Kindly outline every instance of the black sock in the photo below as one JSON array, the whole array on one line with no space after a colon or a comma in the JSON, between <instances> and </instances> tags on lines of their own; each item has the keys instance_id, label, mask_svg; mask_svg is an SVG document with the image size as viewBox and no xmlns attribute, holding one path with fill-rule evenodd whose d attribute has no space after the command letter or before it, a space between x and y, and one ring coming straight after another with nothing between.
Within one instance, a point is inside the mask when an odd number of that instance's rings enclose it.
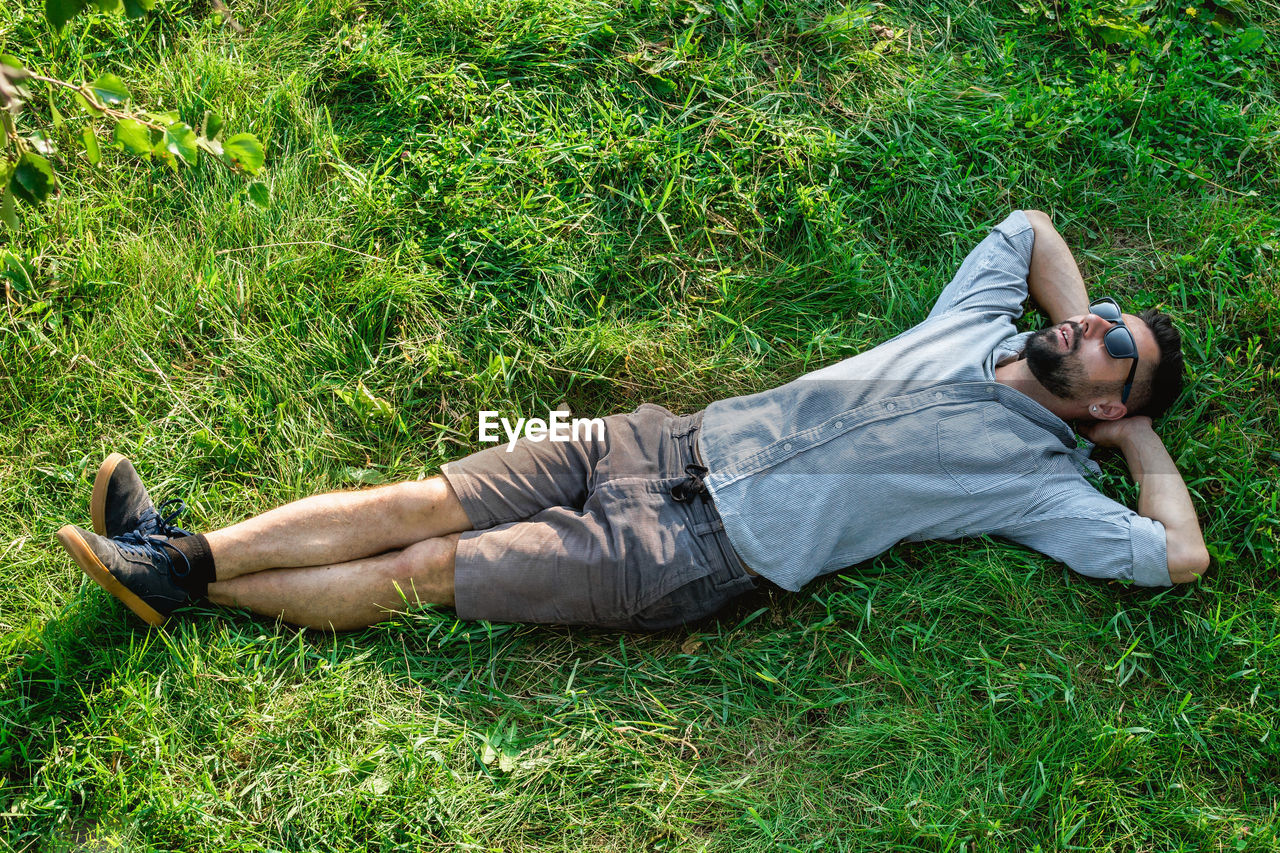
<instances>
[{"instance_id":1,"label":"black sock","mask_svg":"<svg viewBox=\"0 0 1280 853\"><path fill-rule=\"evenodd\" d=\"M201 599L207 596L208 585L216 580L214 561L206 537L200 533L189 536L169 539L165 544L185 557L190 566L190 571L184 576L175 578L176 582L194 598ZM181 565L181 558L175 558L175 565Z\"/></svg>"}]
</instances>

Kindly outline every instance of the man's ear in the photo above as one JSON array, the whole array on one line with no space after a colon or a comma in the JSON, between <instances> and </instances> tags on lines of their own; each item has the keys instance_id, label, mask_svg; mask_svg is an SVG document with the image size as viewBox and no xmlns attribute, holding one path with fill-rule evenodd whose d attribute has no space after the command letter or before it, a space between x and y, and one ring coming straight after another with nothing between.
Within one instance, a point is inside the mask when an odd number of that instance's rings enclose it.
<instances>
[{"instance_id":1,"label":"man's ear","mask_svg":"<svg viewBox=\"0 0 1280 853\"><path fill-rule=\"evenodd\" d=\"M1123 418L1128 414L1126 405L1113 398L1111 399L1099 400L1089 406L1089 414L1099 421L1109 421Z\"/></svg>"}]
</instances>

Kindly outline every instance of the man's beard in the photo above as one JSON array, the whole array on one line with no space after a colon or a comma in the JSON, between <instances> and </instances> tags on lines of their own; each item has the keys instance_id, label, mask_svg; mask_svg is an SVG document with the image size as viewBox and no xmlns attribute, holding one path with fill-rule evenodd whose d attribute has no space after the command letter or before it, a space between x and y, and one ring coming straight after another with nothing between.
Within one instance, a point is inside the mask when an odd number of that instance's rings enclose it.
<instances>
[{"instance_id":1,"label":"man's beard","mask_svg":"<svg viewBox=\"0 0 1280 853\"><path fill-rule=\"evenodd\" d=\"M1087 385L1084 370L1078 359L1072 357L1079 348L1082 331L1079 324L1068 320L1065 325L1072 329L1072 349L1064 353L1058 349L1060 325L1036 331L1027 339L1023 352L1031 372L1044 388L1056 397L1070 399Z\"/></svg>"}]
</instances>

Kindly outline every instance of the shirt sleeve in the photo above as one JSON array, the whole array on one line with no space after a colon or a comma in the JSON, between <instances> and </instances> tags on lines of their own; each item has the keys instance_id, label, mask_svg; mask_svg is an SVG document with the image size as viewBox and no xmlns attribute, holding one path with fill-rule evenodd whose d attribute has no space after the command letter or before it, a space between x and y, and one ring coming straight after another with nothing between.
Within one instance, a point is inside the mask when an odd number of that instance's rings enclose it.
<instances>
[{"instance_id":1,"label":"shirt sleeve","mask_svg":"<svg viewBox=\"0 0 1280 853\"><path fill-rule=\"evenodd\" d=\"M1024 212L1017 210L995 227L989 235L967 255L959 270L944 290L930 313L930 318L953 312L970 312L1005 315L1015 319L1021 315L1028 292L1027 278L1034 240L1034 231Z\"/></svg>"},{"instance_id":2,"label":"shirt sleeve","mask_svg":"<svg viewBox=\"0 0 1280 853\"><path fill-rule=\"evenodd\" d=\"M1167 544L1165 527L1161 522L1144 516L1105 496L1081 479L1077 487L1057 491L1038 500L1032 510L1014 523L992 532L1061 561L1078 573L1093 577L1131 581L1137 585L1151 587L1172 585L1167 565Z\"/></svg>"}]
</instances>

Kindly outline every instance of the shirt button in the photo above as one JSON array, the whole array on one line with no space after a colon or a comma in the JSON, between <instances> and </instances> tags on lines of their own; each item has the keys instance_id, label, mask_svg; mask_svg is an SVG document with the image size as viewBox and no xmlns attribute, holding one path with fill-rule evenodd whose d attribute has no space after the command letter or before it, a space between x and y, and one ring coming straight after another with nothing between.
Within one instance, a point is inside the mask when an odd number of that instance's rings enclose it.
<instances>
[{"instance_id":1,"label":"shirt button","mask_svg":"<svg viewBox=\"0 0 1280 853\"><path fill-rule=\"evenodd\" d=\"M790 451L792 448L792 444L790 443L785 443L783 446L784 451Z\"/></svg>"},{"instance_id":2,"label":"shirt button","mask_svg":"<svg viewBox=\"0 0 1280 853\"><path fill-rule=\"evenodd\" d=\"M943 392L939 391L935 393L935 398L939 401L944 400L946 395Z\"/></svg>"},{"instance_id":3,"label":"shirt button","mask_svg":"<svg viewBox=\"0 0 1280 853\"><path fill-rule=\"evenodd\" d=\"M896 407L893 402L886 402L886 409L889 411L894 411Z\"/></svg>"},{"instance_id":4,"label":"shirt button","mask_svg":"<svg viewBox=\"0 0 1280 853\"><path fill-rule=\"evenodd\" d=\"M995 385L986 385L986 393L994 395L995 391Z\"/></svg>"},{"instance_id":5,"label":"shirt button","mask_svg":"<svg viewBox=\"0 0 1280 853\"><path fill-rule=\"evenodd\" d=\"M841 421L837 421L834 425L835 429L839 429L843 428L843 422Z\"/></svg>"}]
</instances>

